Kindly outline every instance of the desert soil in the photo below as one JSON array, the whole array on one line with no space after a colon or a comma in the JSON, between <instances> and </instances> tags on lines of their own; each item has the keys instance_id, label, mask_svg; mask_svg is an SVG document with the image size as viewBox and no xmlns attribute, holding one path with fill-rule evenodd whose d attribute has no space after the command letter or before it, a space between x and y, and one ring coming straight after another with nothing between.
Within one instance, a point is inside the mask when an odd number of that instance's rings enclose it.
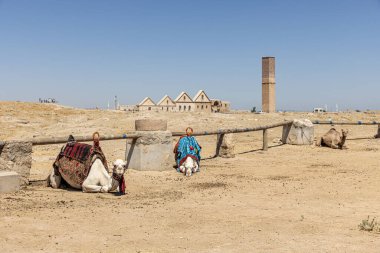
<instances>
[{"instance_id":1,"label":"desert soil","mask_svg":"<svg viewBox=\"0 0 380 253\"><path fill-rule=\"evenodd\" d=\"M349 131L348 150L338 150L309 146L280 145L281 128L270 129L270 147L267 152L261 151L262 132L236 134L236 158L214 158L216 137L212 136L197 138L203 148L202 153L201 172L188 178L170 168L162 172L145 172L130 170L126 172L127 195L116 197L113 193L87 194L71 189L52 189L43 185L43 181L49 173L53 162L62 145L33 146L33 165L31 171L32 184L18 192L0 195L0 252L380 252L380 234L360 231L357 225L369 215L378 217L380 213L380 173L379 168L380 140L371 138L377 132L377 126L347 126ZM169 130L182 131L188 126L201 130L256 126L298 118L347 121L380 121L380 112L326 113L322 114L300 113L255 114L249 113L216 114L184 113L130 113L101 110L83 110L56 105L10 102L0 102L0 140L8 140L47 136L62 136L91 134L95 131L107 134L117 134L132 131L135 119L150 118L167 119ZM103 141L101 145L109 161L124 157L125 141ZM318 137L331 127L318 125L314 129Z\"/></svg>"}]
</instances>

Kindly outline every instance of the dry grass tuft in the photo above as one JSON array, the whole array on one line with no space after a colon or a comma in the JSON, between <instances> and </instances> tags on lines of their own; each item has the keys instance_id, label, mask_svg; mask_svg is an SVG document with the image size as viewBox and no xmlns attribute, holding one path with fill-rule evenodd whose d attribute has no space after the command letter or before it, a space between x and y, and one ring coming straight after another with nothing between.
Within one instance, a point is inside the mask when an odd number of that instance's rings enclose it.
<instances>
[{"instance_id":1,"label":"dry grass tuft","mask_svg":"<svg viewBox=\"0 0 380 253\"><path fill-rule=\"evenodd\" d=\"M380 233L380 224L376 221L376 217L373 217L371 221L370 216L368 216L366 220L362 220L362 222L358 225L359 229L364 231Z\"/></svg>"}]
</instances>

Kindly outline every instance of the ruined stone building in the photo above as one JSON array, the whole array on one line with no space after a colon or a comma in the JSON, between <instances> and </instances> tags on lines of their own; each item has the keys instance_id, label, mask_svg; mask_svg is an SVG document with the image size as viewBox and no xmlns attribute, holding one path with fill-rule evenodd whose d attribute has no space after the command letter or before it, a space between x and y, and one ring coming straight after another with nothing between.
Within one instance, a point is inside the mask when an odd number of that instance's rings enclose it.
<instances>
[{"instance_id":1,"label":"ruined stone building","mask_svg":"<svg viewBox=\"0 0 380 253\"><path fill-rule=\"evenodd\" d=\"M226 101L219 100L215 99L211 99L211 108L212 112L229 112L230 110L230 102Z\"/></svg>"},{"instance_id":2,"label":"ruined stone building","mask_svg":"<svg viewBox=\"0 0 380 253\"><path fill-rule=\"evenodd\" d=\"M176 99L173 100L170 96L166 95L156 104L151 98L147 97L142 100L138 105L132 106L125 106L121 105L119 108L120 110L131 111L152 111L175 112L228 112L230 109L230 104L229 102L216 99L210 99L206 93L201 89L192 99L186 92L181 92Z\"/></svg>"}]
</instances>

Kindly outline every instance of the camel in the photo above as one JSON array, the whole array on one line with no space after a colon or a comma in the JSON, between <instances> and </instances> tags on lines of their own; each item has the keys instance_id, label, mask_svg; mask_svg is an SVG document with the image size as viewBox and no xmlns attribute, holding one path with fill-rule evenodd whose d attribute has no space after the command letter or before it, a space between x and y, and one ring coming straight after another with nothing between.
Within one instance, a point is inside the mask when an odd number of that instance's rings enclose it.
<instances>
[{"instance_id":1,"label":"camel","mask_svg":"<svg viewBox=\"0 0 380 253\"><path fill-rule=\"evenodd\" d=\"M106 169L100 159L95 159L90 169L89 173L87 177L84 181L82 185L76 183L71 181L70 178L64 177L61 175L56 175L54 167L47 181L52 188L59 188L61 184L62 178L72 187L78 189L82 189L83 192L88 193L95 193L99 192L104 193L113 191L117 190L120 186L121 180L123 180L123 175L126 169L126 162L120 159L115 160L113 170L112 176L109 175Z\"/></svg>"},{"instance_id":2,"label":"camel","mask_svg":"<svg viewBox=\"0 0 380 253\"><path fill-rule=\"evenodd\" d=\"M192 157L188 156L184 162L183 162L179 168L179 171L183 173L187 176L191 176L192 174L200 171L199 168L198 162L194 159Z\"/></svg>"},{"instance_id":3,"label":"camel","mask_svg":"<svg viewBox=\"0 0 380 253\"><path fill-rule=\"evenodd\" d=\"M192 128L188 127L186 130L186 136L181 136L174 148L175 158L177 166L177 171L183 173L187 176L191 176L194 173L200 171L199 167L199 163L201 158L200 153L202 148L198 143L196 139L192 136L193 132Z\"/></svg>"},{"instance_id":4,"label":"camel","mask_svg":"<svg viewBox=\"0 0 380 253\"><path fill-rule=\"evenodd\" d=\"M342 128L342 134L339 133L335 128L331 128L327 133L317 140L316 146L325 146L330 147L334 149L342 149L346 146L344 145L348 134L348 130L343 130Z\"/></svg>"},{"instance_id":5,"label":"camel","mask_svg":"<svg viewBox=\"0 0 380 253\"><path fill-rule=\"evenodd\" d=\"M113 164L112 176L109 175L107 162L103 153L99 145L99 134L94 132L94 145L90 145L76 142L71 135L68 142L62 149L53 165L53 169L47 179L48 186L55 188L59 188L63 179L67 184L76 189L80 189L86 193L104 193L113 191L119 189L119 194L125 194L125 187L124 174L127 168L127 163L121 159L117 159Z\"/></svg>"}]
</instances>

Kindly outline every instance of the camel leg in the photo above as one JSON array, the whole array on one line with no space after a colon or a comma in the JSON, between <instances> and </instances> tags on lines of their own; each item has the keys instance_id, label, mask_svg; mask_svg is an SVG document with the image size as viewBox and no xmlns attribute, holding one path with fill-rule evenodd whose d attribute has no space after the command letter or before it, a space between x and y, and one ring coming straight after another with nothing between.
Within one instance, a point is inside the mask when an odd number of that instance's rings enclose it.
<instances>
[{"instance_id":1,"label":"camel leg","mask_svg":"<svg viewBox=\"0 0 380 253\"><path fill-rule=\"evenodd\" d=\"M186 168L185 176L186 175L188 177L192 175L192 169L190 168Z\"/></svg>"},{"instance_id":2,"label":"camel leg","mask_svg":"<svg viewBox=\"0 0 380 253\"><path fill-rule=\"evenodd\" d=\"M96 160L91 167L90 171L85 181L83 182L82 187L82 191L87 193L108 192L109 190L112 186L112 181L102 163L99 159L96 159Z\"/></svg>"},{"instance_id":3,"label":"camel leg","mask_svg":"<svg viewBox=\"0 0 380 253\"><path fill-rule=\"evenodd\" d=\"M196 163L198 162L195 162L195 166L193 167L192 172L194 173L198 172L199 168L198 164Z\"/></svg>"},{"instance_id":4,"label":"camel leg","mask_svg":"<svg viewBox=\"0 0 380 253\"><path fill-rule=\"evenodd\" d=\"M335 149L339 149L341 148L337 145L333 143L331 144L331 148Z\"/></svg>"},{"instance_id":5,"label":"camel leg","mask_svg":"<svg viewBox=\"0 0 380 253\"><path fill-rule=\"evenodd\" d=\"M96 185L92 185L83 183L82 187L82 191L86 193L90 193L105 192L102 188L102 186Z\"/></svg>"},{"instance_id":6,"label":"camel leg","mask_svg":"<svg viewBox=\"0 0 380 253\"><path fill-rule=\"evenodd\" d=\"M321 137L322 138L318 138L316 144L316 146L321 146L322 144L322 142L323 138Z\"/></svg>"},{"instance_id":7,"label":"camel leg","mask_svg":"<svg viewBox=\"0 0 380 253\"><path fill-rule=\"evenodd\" d=\"M61 178L62 179L60 175L55 175L54 168L48 178L48 186L50 185L51 187L56 189L60 187L61 182Z\"/></svg>"}]
</instances>

